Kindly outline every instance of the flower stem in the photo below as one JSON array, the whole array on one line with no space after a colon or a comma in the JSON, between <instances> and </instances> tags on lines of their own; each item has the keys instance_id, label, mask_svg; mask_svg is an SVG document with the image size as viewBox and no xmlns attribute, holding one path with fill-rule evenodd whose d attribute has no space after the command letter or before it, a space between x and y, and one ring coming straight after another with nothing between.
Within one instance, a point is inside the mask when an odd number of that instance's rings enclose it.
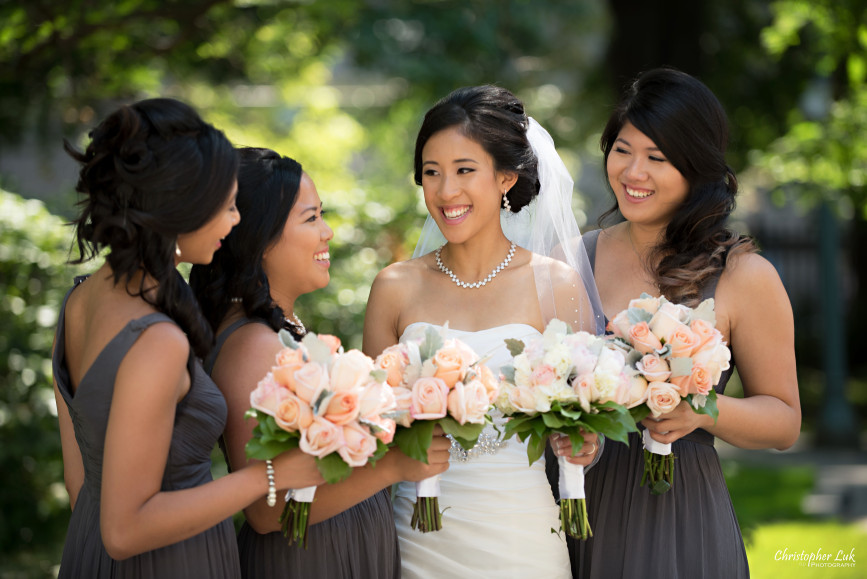
<instances>
[{"instance_id":1,"label":"flower stem","mask_svg":"<svg viewBox=\"0 0 867 579\"><path fill-rule=\"evenodd\" d=\"M411 522L411 528L424 532L439 531L442 527L442 514L439 509L437 497L418 497L414 506Z\"/></svg>"},{"instance_id":2,"label":"flower stem","mask_svg":"<svg viewBox=\"0 0 867 579\"><path fill-rule=\"evenodd\" d=\"M673 478L675 454L671 453L667 455L662 455L653 453L645 449L644 452L644 470L641 481L641 486L649 486L652 493L656 495L663 494L671 489Z\"/></svg>"},{"instance_id":3,"label":"flower stem","mask_svg":"<svg viewBox=\"0 0 867 579\"><path fill-rule=\"evenodd\" d=\"M586 503L585 499L562 499L560 502L560 509L561 529L570 536L577 539L585 540L593 536L592 530L589 523Z\"/></svg>"}]
</instances>

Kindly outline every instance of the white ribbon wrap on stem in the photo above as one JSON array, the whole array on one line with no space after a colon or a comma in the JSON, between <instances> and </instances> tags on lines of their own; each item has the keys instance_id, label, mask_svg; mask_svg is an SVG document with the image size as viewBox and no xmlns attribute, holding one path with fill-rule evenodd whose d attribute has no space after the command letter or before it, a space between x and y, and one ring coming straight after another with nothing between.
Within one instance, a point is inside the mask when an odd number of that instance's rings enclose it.
<instances>
[{"instance_id":1,"label":"white ribbon wrap on stem","mask_svg":"<svg viewBox=\"0 0 867 579\"><path fill-rule=\"evenodd\" d=\"M646 428L643 432L643 438L644 448L651 453L664 456L671 454L671 443L662 443L652 438L649 431Z\"/></svg>"},{"instance_id":2,"label":"white ribbon wrap on stem","mask_svg":"<svg viewBox=\"0 0 867 579\"><path fill-rule=\"evenodd\" d=\"M559 473L559 483L560 499L585 499L584 480L584 466L575 464L568 462L564 456L558 457Z\"/></svg>"},{"instance_id":3,"label":"white ribbon wrap on stem","mask_svg":"<svg viewBox=\"0 0 867 579\"><path fill-rule=\"evenodd\" d=\"M290 499L300 503L312 503L317 487L315 486L311 486L298 489L289 489L285 496L285 500L287 503Z\"/></svg>"},{"instance_id":4,"label":"white ribbon wrap on stem","mask_svg":"<svg viewBox=\"0 0 867 579\"><path fill-rule=\"evenodd\" d=\"M415 483L416 484L416 495L418 498L429 497L440 497L440 475L436 475Z\"/></svg>"}]
</instances>

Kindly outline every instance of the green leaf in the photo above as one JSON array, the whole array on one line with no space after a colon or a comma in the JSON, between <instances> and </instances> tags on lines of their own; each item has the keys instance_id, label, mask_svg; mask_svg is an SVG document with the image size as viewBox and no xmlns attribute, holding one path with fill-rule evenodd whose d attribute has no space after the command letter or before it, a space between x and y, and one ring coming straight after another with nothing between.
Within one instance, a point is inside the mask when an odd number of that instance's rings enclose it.
<instances>
[{"instance_id":1,"label":"green leaf","mask_svg":"<svg viewBox=\"0 0 867 579\"><path fill-rule=\"evenodd\" d=\"M531 465L536 462L544 453L547 436L540 435L534 432L530 437L527 447L527 452L530 466Z\"/></svg>"},{"instance_id":2,"label":"green leaf","mask_svg":"<svg viewBox=\"0 0 867 579\"><path fill-rule=\"evenodd\" d=\"M407 428L401 427L397 429L394 438L394 442L404 454L421 462L428 463L427 452L432 440L434 427L437 421L421 420L413 423L411 427Z\"/></svg>"},{"instance_id":3,"label":"green leaf","mask_svg":"<svg viewBox=\"0 0 867 579\"><path fill-rule=\"evenodd\" d=\"M704 406L697 408L693 403L693 395L691 394L686 397L687 400L694 412L698 414L704 414L712 417L715 423L718 418L717 395L715 391L712 389L706 397Z\"/></svg>"},{"instance_id":4,"label":"green leaf","mask_svg":"<svg viewBox=\"0 0 867 579\"><path fill-rule=\"evenodd\" d=\"M629 409L633 422L634 421L635 425L645 418L650 414L650 410L646 404L641 404L637 406Z\"/></svg>"},{"instance_id":5,"label":"green leaf","mask_svg":"<svg viewBox=\"0 0 867 579\"><path fill-rule=\"evenodd\" d=\"M445 433L451 435L465 450L469 450L476 444L481 433L484 428L485 424L473 424L469 423L462 425L452 418L447 416L439 420L439 422Z\"/></svg>"},{"instance_id":6,"label":"green leaf","mask_svg":"<svg viewBox=\"0 0 867 579\"><path fill-rule=\"evenodd\" d=\"M516 357L522 353L525 347L524 342L520 340L511 338L507 338L505 341L508 350L512 357Z\"/></svg>"},{"instance_id":7,"label":"green leaf","mask_svg":"<svg viewBox=\"0 0 867 579\"><path fill-rule=\"evenodd\" d=\"M641 308L633 307L627 309L627 317L631 325L634 325L643 322L649 323L653 316L648 312Z\"/></svg>"},{"instance_id":8,"label":"green leaf","mask_svg":"<svg viewBox=\"0 0 867 579\"><path fill-rule=\"evenodd\" d=\"M500 373L507 382L514 384L515 382L515 370L514 366L510 365L505 365L500 367Z\"/></svg>"},{"instance_id":9,"label":"green leaf","mask_svg":"<svg viewBox=\"0 0 867 579\"><path fill-rule=\"evenodd\" d=\"M542 419L544 424L548 429L555 430L569 424L569 422L565 421L561 416L556 413L542 413Z\"/></svg>"},{"instance_id":10,"label":"green leaf","mask_svg":"<svg viewBox=\"0 0 867 579\"><path fill-rule=\"evenodd\" d=\"M671 377L689 376L692 372L693 364L693 359L690 357L671 357L669 360L669 364L671 371Z\"/></svg>"},{"instance_id":11,"label":"green leaf","mask_svg":"<svg viewBox=\"0 0 867 579\"><path fill-rule=\"evenodd\" d=\"M422 342L419 346L419 351L422 362L423 362L433 357L438 350L443 346L443 338L434 326L428 326L425 332L424 338Z\"/></svg>"},{"instance_id":12,"label":"green leaf","mask_svg":"<svg viewBox=\"0 0 867 579\"><path fill-rule=\"evenodd\" d=\"M311 361L326 365L331 361L332 356L330 346L314 334L310 333L303 337L302 342L307 349Z\"/></svg>"},{"instance_id":13,"label":"green leaf","mask_svg":"<svg viewBox=\"0 0 867 579\"><path fill-rule=\"evenodd\" d=\"M384 383L387 378L387 371L380 369L374 369L370 374L371 378L378 383Z\"/></svg>"},{"instance_id":14,"label":"green leaf","mask_svg":"<svg viewBox=\"0 0 867 579\"><path fill-rule=\"evenodd\" d=\"M324 457L315 459L315 461L320 473L328 484L333 484L346 479L351 475L352 469L340 456L337 452L332 452Z\"/></svg>"},{"instance_id":15,"label":"green leaf","mask_svg":"<svg viewBox=\"0 0 867 579\"><path fill-rule=\"evenodd\" d=\"M300 344L296 341L294 337L291 333L284 329L280 329L278 333L279 338L284 347L288 347L294 350L299 348Z\"/></svg>"}]
</instances>

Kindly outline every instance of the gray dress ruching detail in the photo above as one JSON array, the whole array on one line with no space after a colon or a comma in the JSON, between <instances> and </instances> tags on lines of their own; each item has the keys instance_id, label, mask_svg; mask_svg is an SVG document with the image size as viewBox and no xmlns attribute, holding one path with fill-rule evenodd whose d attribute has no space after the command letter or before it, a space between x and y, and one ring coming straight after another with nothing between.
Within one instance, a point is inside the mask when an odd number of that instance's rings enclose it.
<instances>
[{"instance_id":1,"label":"gray dress ruching detail","mask_svg":"<svg viewBox=\"0 0 867 579\"><path fill-rule=\"evenodd\" d=\"M122 560L112 559L105 550L100 531L100 495L104 445L116 374L121 361L143 331L154 323L173 321L163 313L155 313L130 321L106 346L89 369L73 394L65 359L65 307L72 288L65 298L60 312L53 363L54 375L60 392L69 409L84 465L85 479L70 519L59 572L59 578L238 578L240 573L237 547L232 520L228 519L199 534L177 543ZM181 490L204 484L212 480L210 454L224 428L227 410L224 397L196 360L190 367L192 383L189 392L177 406L171 444L161 484L161 491ZM76 278L76 285L85 278Z\"/></svg>"},{"instance_id":2,"label":"gray dress ruching detail","mask_svg":"<svg viewBox=\"0 0 867 579\"><path fill-rule=\"evenodd\" d=\"M385 489L331 518L308 527L308 547L289 546L280 531L260 535L245 521L237 537L240 556L242 576L249 579L276 579L289 577L350 579L396 579L400 577L400 555L389 492ZM233 332L247 323L266 323L262 320L242 318L229 326L218 336L216 345L205 364L206 370L210 371L224 343ZM273 511L275 518L279 517L283 504L282 495Z\"/></svg>"}]
</instances>

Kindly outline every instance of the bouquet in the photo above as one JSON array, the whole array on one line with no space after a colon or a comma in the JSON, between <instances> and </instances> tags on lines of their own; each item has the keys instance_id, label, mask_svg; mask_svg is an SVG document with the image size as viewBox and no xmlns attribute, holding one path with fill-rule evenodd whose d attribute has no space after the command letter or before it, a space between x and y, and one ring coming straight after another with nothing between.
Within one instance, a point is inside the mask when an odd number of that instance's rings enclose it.
<instances>
[{"instance_id":1,"label":"bouquet","mask_svg":"<svg viewBox=\"0 0 867 579\"><path fill-rule=\"evenodd\" d=\"M377 371L371 359L358 350L344 352L339 339L333 336L308 333L299 344L286 330L280 330L279 337L284 347L278 354L275 366L258 384L250 397L252 407L245 416L257 418L258 423L246 448L247 457L263 460L271 459L285 451L296 448L315 457L319 470L326 482L335 483L351 475L352 468L375 462L384 455L394 435L396 424L388 415L397 407L392 391L385 382L385 372ZM309 509L317 487L313 486L300 489L290 489L286 495L286 504L280 518L283 532L290 545L300 541L306 549Z\"/></svg>"},{"instance_id":2,"label":"bouquet","mask_svg":"<svg viewBox=\"0 0 867 579\"><path fill-rule=\"evenodd\" d=\"M527 440L527 452L530 465L542 456L547 439L552 433L560 433L568 436L576 453L585 441L582 432L593 432L626 443L628 432L637 430L626 406L643 402L645 383L634 375L626 364L624 354L603 338L584 332L573 333L564 322L554 319L548 325L542 335L523 341L513 339L505 340L513 358L511 363L501 367L501 390L496 405L510 419L505 426L505 439L515 435L522 441ZM559 457L561 507L561 529L574 538L585 539L593 535L588 521L584 491L584 467L567 462L565 457Z\"/></svg>"},{"instance_id":3,"label":"bouquet","mask_svg":"<svg viewBox=\"0 0 867 579\"><path fill-rule=\"evenodd\" d=\"M628 356L637 372L648 381L646 403L633 411L633 418L638 422L649 414L656 417L673 410L684 399L695 412L717 418L716 393L713 388L719 381L723 372L730 367L731 353L715 324L714 301L708 298L694 308L672 303L663 297L654 298L645 293L638 299L630 301L628 309L617 314L609 323L608 329L614 334L613 340L628 351ZM648 484L653 494L662 494L671 488L674 465L674 456L671 451L671 445L655 441L645 429L643 434L645 465L641 485Z\"/></svg>"},{"instance_id":4,"label":"bouquet","mask_svg":"<svg viewBox=\"0 0 867 579\"><path fill-rule=\"evenodd\" d=\"M445 339L434 327L428 326L423 338L393 345L382 352L375 362L376 367L385 371L387 384L392 388L398 407L395 417L398 427L393 441L407 456L426 463L435 425L439 424L448 436L467 450L475 446L485 426L490 420L488 413L497 394L500 383L474 351L461 341L454 339ZM425 532L441 530L442 523L438 500L440 493L438 475L416 483L416 499L411 522L412 528ZM442 330L443 335L447 330L447 325Z\"/></svg>"}]
</instances>

